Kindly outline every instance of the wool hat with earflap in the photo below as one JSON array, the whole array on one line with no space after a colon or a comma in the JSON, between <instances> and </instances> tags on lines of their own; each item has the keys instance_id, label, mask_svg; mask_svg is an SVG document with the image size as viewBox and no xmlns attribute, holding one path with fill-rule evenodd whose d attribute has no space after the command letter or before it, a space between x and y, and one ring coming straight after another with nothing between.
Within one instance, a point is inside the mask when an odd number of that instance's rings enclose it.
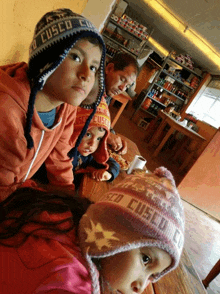
<instances>
[{"instance_id":1,"label":"wool hat with earflap","mask_svg":"<svg viewBox=\"0 0 220 294\"><path fill-rule=\"evenodd\" d=\"M180 197L171 172L161 166L152 173L147 173L143 172L135 175L129 175L121 182L115 186L103 195L102 199L90 206L86 213L81 219L79 229L79 234L80 244L89 265L93 286L93 294L100 293L99 285L98 272L94 262L96 260L134 249L145 247L157 247L167 252L170 256L172 260L170 266L162 272L151 277L151 281L155 282L165 274L177 267L179 262L184 243L184 212Z\"/></svg>"},{"instance_id":2,"label":"wool hat with earflap","mask_svg":"<svg viewBox=\"0 0 220 294\"><path fill-rule=\"evenodd\" d=\"M102 54L100 67L98 71L99 90L96 101L89 105L82 106L84 107L94 109L84 127L87 128L88 124L96 110L97 104L98 106L104 91L104 75L105 53L105 45L102 36L92 23L82 16L73 12L70 9L62 8L47 13L40 19L35 28L33 39L29 51L28 76L30 81L31 89L27 113L25 135L27 141L27 145L30 150L33 146L33 141L30 133L31 131L32 120L36 95L39 90L42 90L47 80L50 76L65 59L71 49L80 38L93 37L97 39L102 46Z\"/></svg>"},{"instance_id":3,"label":"wool hat with earflap","mask_svg":"<svg viewBox=\"0 0 220 294\"><path fill-rule=\"evenodd\" d=\"M93 117L89 124L87 131L91 128L94 127L100 127L104 129L106 131L104 136L100 142L98 147L97 149L92 155L96 162L105 165L105 164L109 158L109 154L107 148L107 139L108 135L109 135L111 122L109 109L104 97L103 96L100 103L97 107L96 112ZM74 144L75 138L77 138L81 132L88 118L91 114L92 110L90 109L85 109L81 107L77 107L77 112L76 119L74 125L74 132L72 138L72 144ZM77 160L76 156L73 158Z\"/></svg>"}]
</instances>

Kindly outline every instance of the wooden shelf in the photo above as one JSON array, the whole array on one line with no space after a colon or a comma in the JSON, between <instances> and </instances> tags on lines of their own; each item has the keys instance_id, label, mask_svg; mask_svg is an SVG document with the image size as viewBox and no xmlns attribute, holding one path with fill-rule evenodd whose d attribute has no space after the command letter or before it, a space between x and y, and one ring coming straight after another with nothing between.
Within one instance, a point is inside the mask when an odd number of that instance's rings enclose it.
<instances>
[{"instance_id":1,"label":"wooden shelf","mask_svg":"<svg viewBox=\"0 0 220 294\"><path fill-rule=\"evenodd\" d=\"M122 29L133 37L134 37L140 41L146 41L148 38L147 37L144 39L141 38L134 34L124 27L122 26L112 19L110 19L109 22L110 22ZM148 36L149 37L149 33Z\"/></svg>"},{"instance_id":2,"label":"wooden shelf","mask_svg":"<svg viewBox=\"0 0 220 294\"><path fill-rule=\"evenodd\" d=\"M142 107L141 106L141 110L142 110L147 113L153 116L154 117L156 117L156 115L150 112Z\"/></svg>"},{"instance_id":3,"label":"wooden shelf","mask_svg":"<svg viewBox=\"0 0 220 294\"><path fill-rule=\"evenodd\" d=\"M162 66L160 65L155 61L151 58L150 57L147 59L147 63L148 62L154 65L155 66L159 67L157 68L162 68Z\"/></svg>"},{"instance_id":4,"label":"wooden shelf","mask_svg":"<svg viewBox=\"0 0 220 294\"><path fill-rule=\"evenodd\" d=\"M153 101L159 104L165 108L167 106L165 105L159 101L147 95L148 99L149 98Z\"/></svg>"},{"instance_id":5,"label":"wooden shelf","mask_svg":"<svg viewBox=\"0 0 220 294\"><path fill-rule=\"evenodd\" d=\"M105 25L105 26L102 31L102 34L107 44L108 41L113 43L112 47L116 45L123 50L132 55L136 58L138 58L143 51L149 37L152 33L152 29L148 28L147 30L146 28L145 35L142 31L140 32L135 31L137 34L133 32L134 30L133 27L131 28L125 25L123 19L120 19L120 22L115 21L112 17L114 15L114 11L115 10L114 8ZM120 40L120 36L121 36L123 40L121 43ZM127 42L125 41L130 41L130 45L129 46ZM119 39L117 39L117 35L119 35ZM114 32L118 32L115 35ZM112 26L112 28L109 27Z\"/></svg>"},{"instance_id":6,"label":"wooden shelf","mask_svg":"<svg viewBox=\"0 0 220 294\"><path fill-rule=\"evenodd\" d=\"M133 55L137 58L139 56L137 55L133 52L131 51L126 47L122 44L116 41L110 37L104 34L103 33L103 37L107 39L121 47L129 53Z\"/></svg>"},{"instance_id":7,"label":"wooden shelf","mask_svg":"<svg viewBox=\"0 0 220 294\"><path fill-rule=\"evenodd\" d=\"M168 90L162 86L156 83L154 84L159 87L165 91L169 93L173 96L183 101L184 101L186 100L182 98L172 92Z\"/></svg>"},{"instance_id":8,"label":"wooden shelf","mask_svg":"<svg viewBox=\"0 0 220 294\"><path fill-rule=\"evenodd\" d=\"M185 86L191 90L195 90L195 89L188 85L187 85L179 79L175 77L171 74L166 71L167 70L162 70L162 72L174 79L176 81L184 86Z\"/></svg>"},{"instance_id":9,"label":"wooden shelf","mask_svg":"<svg viewBox=\"0 0 220 294\"><path fill-rule=\"evenodd\" d=\"M183 68L197 76L201 78L202 80L203 77L199 74L197 74L197 73L186 66L182 64L176 60L170 57L169 56L169 60L174 62Z\"/></svg>"}]
</instances>

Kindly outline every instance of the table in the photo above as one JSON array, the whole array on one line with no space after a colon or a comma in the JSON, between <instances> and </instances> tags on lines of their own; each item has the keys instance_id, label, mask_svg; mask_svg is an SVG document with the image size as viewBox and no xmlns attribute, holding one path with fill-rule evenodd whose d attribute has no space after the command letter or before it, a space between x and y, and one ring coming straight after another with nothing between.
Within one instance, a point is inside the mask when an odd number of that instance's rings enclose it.
<instances>
[{"instance_id":1,"label":"table","mask_svg":"<svg viewBox=\"0 0 220 294\"><path fill-rule=\"evenodd\" d=\"M207 293L192 264L185 249L184 248L181 258L180 263L176 270L173 271L162 278L156 283L148 285L143 294L205 294ZM99 200L100 197L112 187L119 182L124 179L127 175L126 171L120 171L119 175L112 183L106 182L99 182L92 179L88 174L84 174L84 176L79 190L79 194L84 197L86 197L95 202ZM136 154L141 155L136 144L122 135L119 135L128 142L128 150L127 154L122 156L126 159L131 162Z\"/></svg>"},{"instance_id":2,"label":"table","mask_svg":"<svg viewBox=\"0 0 220 294\"><path fill-rule=\"evenodd\" d=\"M125 93L122 93L118 95L112 97L113 99L120 102L121 104L121 105L118 111L111 124L112 129L115 125L121 114L128 102L129 101L133 100L132 99L129 95Z\"/></svg>"},{"instance_id":3,"label":"table","mask_svg":"<svg viewBox=\"0 0 220 294\"><path fill-rule=\"evenodd\" d=\"M156 148L153 154L155 158L159 153L169 138L173 133L177 131L183 134L187 137L195 141L194 151L193 149L188 156L184 160L183 164L181 165L179 170L182 171L188 164L193 157L195 153L201 145L202 143L206 141L206 139L191 129L187 127L185 127L179 122L166 113L162 111L161 110L156 118L157 120L162 119L162 121L159 126L158 128L152 137L149 142L149 145L154 145L157 141L163 130L166 125L169 125L170 129L169 130L163 138L162 140ZM176 154L173 159L176 159L181 153L183 149L186 145L188 140L184 140L183 144L180 145Z\"/></svg>"}]
</instances>

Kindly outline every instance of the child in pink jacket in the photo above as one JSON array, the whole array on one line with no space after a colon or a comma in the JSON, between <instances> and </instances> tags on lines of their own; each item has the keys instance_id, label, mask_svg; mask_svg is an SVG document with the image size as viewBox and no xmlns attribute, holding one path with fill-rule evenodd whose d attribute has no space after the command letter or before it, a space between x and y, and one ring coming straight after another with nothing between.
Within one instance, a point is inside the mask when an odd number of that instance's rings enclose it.
<instances>
[{"instance_id":1,"label":"child in pink jacket","mask_svg":"<svg viewBox=\"0 0 220 294\"><path fill-rule=\"evenodd\" d=\"M72 161L67 154L71 148L69 142L72 133L73 133L77 107L82 104L92 88L96 78L99 82L99 92L95 100L89 105L81 106L94 109L85 125L86 129L95 112L104 91L104 74L105 46L101 35L90 21L68 9L58 9L45 14L36 25L33 40L30 46L29 64L23 62L0 67L0 190L0 201L5 198L25 181L33 176L45 161L47 176L51 185L62 186L74 189L72 167Z\"/></svg>"},{"instance_id":2,"label":"child in pink jacket","mask_svg":"<svg viewBox=\"0 0 220 294\"><path fill-rule=\"evenodd\" d=\"M167 169L160 167L152 174L141 173L127 176L124 181L115 186L110 190L96 203L89 206L89 201L84 198L70 197L57 192L39 190L28 188L19 189L0 204L0 262L1 266L0 277L1 294L41 294L46 293L54 294L71 293L80 294L141 293L150 282L154 282L178 266L184 242L184 214L181 200L171 174Z\"/></svg>"}]
</instances>

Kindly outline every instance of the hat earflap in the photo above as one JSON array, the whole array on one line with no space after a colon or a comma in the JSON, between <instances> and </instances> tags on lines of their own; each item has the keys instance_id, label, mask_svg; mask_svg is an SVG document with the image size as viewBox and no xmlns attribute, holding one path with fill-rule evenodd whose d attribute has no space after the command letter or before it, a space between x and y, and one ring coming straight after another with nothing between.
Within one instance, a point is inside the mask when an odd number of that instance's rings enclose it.
<instances>
[{"instance_id":1,"label":"hat earflap","mask_svg":"<svg viewBox=\"0 0 220 294\"><path fill-rule=\"evenodd\" d=\"M33 148L34 144L32 137L30 134L31 130L33 114L34 110L34 106L37 92L40 90L43 85L43 81L39 81L32 87L29 100L28 109L26 117L26 122L25 131L25 137L27 141L27 148L29 149Z\"/></svg>"}]
</instances>

